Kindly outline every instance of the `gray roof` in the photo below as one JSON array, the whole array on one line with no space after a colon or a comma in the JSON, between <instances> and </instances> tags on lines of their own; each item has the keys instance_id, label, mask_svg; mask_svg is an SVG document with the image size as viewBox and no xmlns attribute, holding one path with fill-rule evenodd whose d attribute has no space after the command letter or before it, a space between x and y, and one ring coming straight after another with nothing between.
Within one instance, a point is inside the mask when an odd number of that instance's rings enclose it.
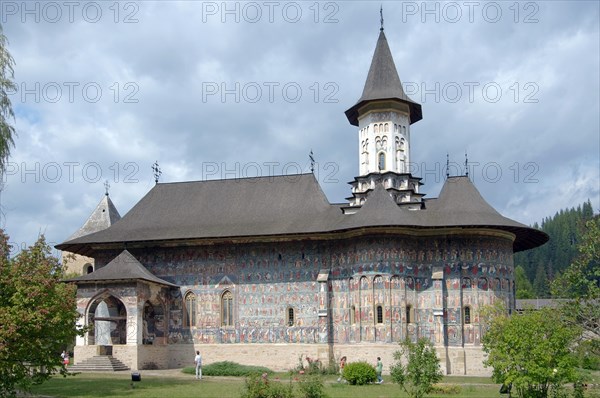
<instances>
[{"instance_id":1,"label":"gray roof","mask_svg":"<svg viewBox=\"0 0 600 398\"><path fill-rule=\"evenodd\" d=\"M174 287L178 286L155 276L149 271L127 250L123 250L120 254L105 266L91 273L64 281L69 282L74 282L78 284L115 281L124 281L143 280L159 284Z\"/></svg>"},{"instance_id":2,"label":"gray roof","mask_svg":"<svg viewBox=\"0 0 600 398\"><path fill-rule=\"evenodd\" d=\"M482 227L509 231L516 235L514 246L515 252L544 244L549 239L546 234L504 217L487 204L467 177L452 177L447 180L438 199L426 200L426 208L422 210L410 210L397 206L386 190L379 185L369 195L364 205L354 214L343 214L339 205L329 203L313 174L157 184L119 221L107 229L62 243L56 248L86 255L99 247L125 247L125 243L202 239L216 239L270 237L336 232L373 227L396 227L429 228L458 227L465 228Z\"/></svg>"},{"instance_id":3,"label":"gray roof","mask_svg":"<svg viewBox=\"0 0 600 398\"><path fill-rule=\"evenodd\" d=\"M119 213L107 193L99 203L82 227L72 235L69 239L70 240L86 235L103 230L109 227L121 218Z\"/></svg>"},{"instance_id":4,"label":"gray roof","mask_svg":"<svg viewBox=\"0 0 600 398\"><path fill-rule=\"evenodd\" d=\"M422 114L421 105L411 100L404 92L385 34L382 29L379 36L362 95L356 104L345 112L346 116L352 125L358 126L358 109L370 101L378 100L394 99L409 105L410 113L410 124L414 123L422 119Z\"/></svg>"}]
</instances>

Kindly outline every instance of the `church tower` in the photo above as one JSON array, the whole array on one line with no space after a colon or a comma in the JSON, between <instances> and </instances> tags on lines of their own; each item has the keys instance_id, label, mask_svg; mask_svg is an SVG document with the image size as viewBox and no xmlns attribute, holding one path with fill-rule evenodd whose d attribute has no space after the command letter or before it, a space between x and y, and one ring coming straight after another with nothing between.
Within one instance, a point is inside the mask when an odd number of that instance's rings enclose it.
<instances>
[{"instance_id":1,"label":"church tower","mask_svg":"<svg viewBox=\"0 0 600 398\"><path fill-rule=\"evenodd\" d=\"M381 183L398 205L413 210L421 209L423 194L419 193L420 179L410 175L410 126L422 119L421 105L411 100L403 90L383 28L383 18L381 29L362 95L356 104L345 112L350 124L358 127L359 159L359 176L351 183L353 196L348 198L349 206L344 209L346 213L354 213L367 199L368 193L374 189L376 183Z\"/></svg>"},{"instance_id":2,"label":"church tower","mask_svg":"<svg viewBox=\"0 0 600 398\"><path fill-rule=\"evenodd\" d=\"M68 240L71 240L103 230L109 227L121 218L119 213L109 196L108 189L108 183L105 183L106 193L82 227L70 236ZM95 262L93 258L84 255L71 253L67 251L62 251L62 262L65 272L69 274L85 275L95 271Z\"/></svg>"}]
</instances>

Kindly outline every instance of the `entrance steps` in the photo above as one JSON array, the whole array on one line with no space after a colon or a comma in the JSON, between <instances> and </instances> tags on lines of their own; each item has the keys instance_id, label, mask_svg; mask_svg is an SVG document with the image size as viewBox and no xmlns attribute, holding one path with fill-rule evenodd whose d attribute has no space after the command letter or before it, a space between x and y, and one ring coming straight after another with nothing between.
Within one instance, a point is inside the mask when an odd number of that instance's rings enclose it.
<instances>
[{"instance_id":1,"label":"entrance steps","mask_svg":"<svg viewBox=\"0 0 600 398\"><path fill-rule=\"evenodd\" d=\"M123 363L110 355L98 355L91 358L89 358L75 365L68 366L68 370L71 372L83 372L112 371L120 371L129 370L129 368Z\"/></svg>"}]
</instances>

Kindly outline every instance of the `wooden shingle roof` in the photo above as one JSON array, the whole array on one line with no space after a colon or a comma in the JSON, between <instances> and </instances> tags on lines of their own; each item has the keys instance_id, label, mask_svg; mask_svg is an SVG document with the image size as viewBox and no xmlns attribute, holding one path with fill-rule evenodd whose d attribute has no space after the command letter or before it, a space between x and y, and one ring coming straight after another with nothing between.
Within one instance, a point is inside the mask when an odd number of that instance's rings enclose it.
<instances>
[{"instance_id":1,"label":"wooden shingle roof","mask_svg":"<svg viewBox=\"0 0 600 398\"><path fill-rule=\"evenodd\" d=\"M467 177L449 177L438 198L427 200L423 210L410 210L397 206L384 188L379 185L370 193L364 205L355 214L343 214L339 205L330 204L313 174L283 176L157 184L120 220L107 229L61 243L57 248L83 254L95 247L133 242L172 241L198 239L216 239L269 237L274 238L289 235L329 234L356 229L364 230L372 227L441 228L487 228L507 231L515 234L514 251L521 251L538 246L548 241L548 236L544 233L502 216L485 201Z\"/></svg>"}]
</instances>

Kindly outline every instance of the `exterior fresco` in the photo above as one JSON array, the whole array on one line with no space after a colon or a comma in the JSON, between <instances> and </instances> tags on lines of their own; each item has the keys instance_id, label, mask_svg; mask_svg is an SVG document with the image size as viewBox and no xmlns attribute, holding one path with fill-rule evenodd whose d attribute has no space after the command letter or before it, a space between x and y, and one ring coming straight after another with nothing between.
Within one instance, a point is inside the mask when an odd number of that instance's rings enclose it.
<instances>
[{"instance_id":1,"label":"exterior fresco","mask_svg":"<svg viewBox=\"0 0 600 398\"><path fill-rule=\"evenodd\" d=\"M465 344L479 345L481 336L478 309L501 299L514 308L512 242L509 238L483 235L447 237L420 237L378 236L342 240L266 243L163 248L128 249L153 274L181 288L151 292L148 286L137 287L137 303L127 303L128 318L144 318L143 341L151 344L202 343L336 343L343 344L363 342L395 343L406 338L426 337L437 345L461 346ZM233 324L223 326L222 299L225 292L230 292L233 298ZM195 298L195 317L193 325L189 326L185 297L189 294ZM97 267L107 263L119 253L103 252L96 260ZM134 298L131 292L119 292L125 301ZM80 303L87 303L86 293L80 291ZM289 323L290 308L293 313L293 323ZM129 314L130 307L135 309L135 313Z\"/></svg>"}]
</instances>

